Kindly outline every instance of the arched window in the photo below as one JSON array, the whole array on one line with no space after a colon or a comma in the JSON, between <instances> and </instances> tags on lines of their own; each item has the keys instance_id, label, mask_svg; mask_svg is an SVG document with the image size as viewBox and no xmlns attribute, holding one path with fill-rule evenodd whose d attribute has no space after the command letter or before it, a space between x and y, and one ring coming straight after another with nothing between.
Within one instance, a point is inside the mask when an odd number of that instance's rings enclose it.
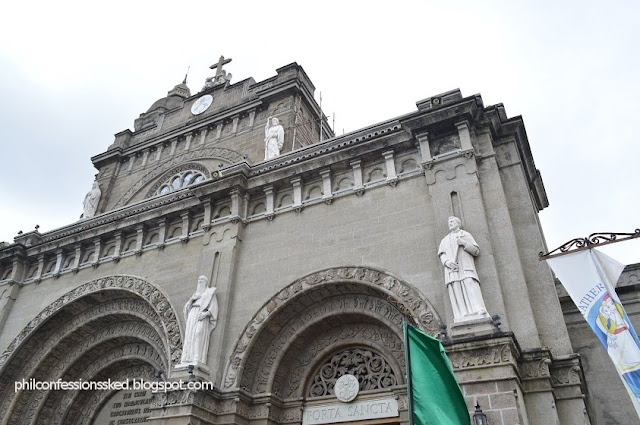
<instances>
[{"instance_id":1,"label":"arched window","mask_svg":"<svg viewBox=\"0 0 640 425\"><path fill-rule=\"evenodd\" d=\"M173 176L162 184L158 190L156 194L162 195L166 194L175 190L178 190L187 186L201 182L205 179L204 175L200 172L196 170L190 170L183 172L179 173Z\"/></svg>"},{"instance_id":2,"label":"arched window","mask_svg":"<svg viewBox=\"0 0 640 425\"><path fill-rule=\"evenodd\" d=\"M146 197L150 197L160 195L164 195L174 191L182 189L191 185L199 183L210 178L210 173L202 164L192 163L188 164L184 164L169 171L162 176L156 184L151 187Z\"/></svg>"}]
</instances>

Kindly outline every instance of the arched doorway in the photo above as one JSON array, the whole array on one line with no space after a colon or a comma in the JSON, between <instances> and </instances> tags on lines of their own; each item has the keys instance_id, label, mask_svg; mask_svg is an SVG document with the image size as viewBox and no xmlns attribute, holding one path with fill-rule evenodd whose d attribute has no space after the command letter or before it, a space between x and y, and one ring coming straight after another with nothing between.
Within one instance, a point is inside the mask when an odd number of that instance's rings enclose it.
<instances>
[{"instance_id":1,"label":"arched doorway","mask_svg":"<svg viewBox=\"0 0 640 425\"><path fill-rule=\"evenodd\" d=\"M0 410L3 414L2 423L15 424L81 424L92 423L100 409L114 394L115 390L83 391L79 389L59 389L49 382L86 382L125 381L129 379L152 380L158 370L167 371L180 357L181 337L175 313L167 298L160 289L145 280L131 276L112 276L91 281L62 296L36 316L20 333L0 358ZM35 390L26 387L36 382L48 383ZM17 382L24 384L19 389L13 385Z\"/></svg>"},{"instance_id":2,"label":"arched doorway","mask_svg":"<svg viewBox=\"0 0 640 425\"><path fill-rule=\"evenodd\" d=\"M254 317L237 343L226 370L224 385L229 390L238 389L252 395L255 400L261 398L276 400L282 407L278 415L284 420L312 424L377 420L381 423L400 423L406 418L406 394L402 332L402 320L406 319L435 335L438 331L440 322L431 305L416 288L385 271L360 267L347 267L323 270L298 280L273 297ZM357 398L346 403L336 397L336 381L344 375L352 375L358 381Z\"/></svg>"}]
</instances>

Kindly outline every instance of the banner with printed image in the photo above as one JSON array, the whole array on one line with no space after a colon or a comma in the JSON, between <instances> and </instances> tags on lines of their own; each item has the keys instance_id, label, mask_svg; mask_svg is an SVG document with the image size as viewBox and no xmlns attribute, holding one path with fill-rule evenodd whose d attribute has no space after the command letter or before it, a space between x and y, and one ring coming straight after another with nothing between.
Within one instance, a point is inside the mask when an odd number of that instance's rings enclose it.
<instances>
[{"instance_id":1,"label":"banner with printed image","mask_svg":"<svg viewBox=\"0 0 640 425\"><path fill-rule=\"evenodd\" d=\"M640 419L640 341L615 291L616 283L625 266L595 249L590 249L547 259L549 264L589 325L606 350L614 364L631 398L637 413Z\"/></svg>"}]
</instances>

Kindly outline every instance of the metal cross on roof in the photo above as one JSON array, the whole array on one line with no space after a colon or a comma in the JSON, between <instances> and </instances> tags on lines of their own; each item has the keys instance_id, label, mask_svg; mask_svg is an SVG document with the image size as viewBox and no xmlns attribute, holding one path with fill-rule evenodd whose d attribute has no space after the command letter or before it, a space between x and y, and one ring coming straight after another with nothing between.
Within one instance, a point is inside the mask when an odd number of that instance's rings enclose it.
<instances>
[{"instance_id":1,"label":"metal cross on roof","mask_svg":"<svg viewBox=\"0 0 640 425\"><path fill-rule=\"evenodd\" d=\"M210 66L210 69L216 69L216 76L220 75L222 72L222 66L232 61L232 59L225 59L224 56L220 56L220 57L217 63Z\"/></svg>"}]
</instances>

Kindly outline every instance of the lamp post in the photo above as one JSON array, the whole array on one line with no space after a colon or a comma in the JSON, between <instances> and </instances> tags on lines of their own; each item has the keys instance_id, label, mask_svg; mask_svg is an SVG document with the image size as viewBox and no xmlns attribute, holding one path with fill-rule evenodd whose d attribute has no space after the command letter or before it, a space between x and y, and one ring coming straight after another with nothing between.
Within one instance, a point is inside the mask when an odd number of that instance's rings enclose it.
<instances>
[{"instance_id":1,"label":"lamp post","mask_svg":"<svg viewBox=\"0 0 640 425\"><path fill-rule=\"evenodd\" d=\"M485 414L482 411L479 404L476 399L475 411L473 415L473 425L488 425L487 418Z\"/></svg>"}]
</instances>

